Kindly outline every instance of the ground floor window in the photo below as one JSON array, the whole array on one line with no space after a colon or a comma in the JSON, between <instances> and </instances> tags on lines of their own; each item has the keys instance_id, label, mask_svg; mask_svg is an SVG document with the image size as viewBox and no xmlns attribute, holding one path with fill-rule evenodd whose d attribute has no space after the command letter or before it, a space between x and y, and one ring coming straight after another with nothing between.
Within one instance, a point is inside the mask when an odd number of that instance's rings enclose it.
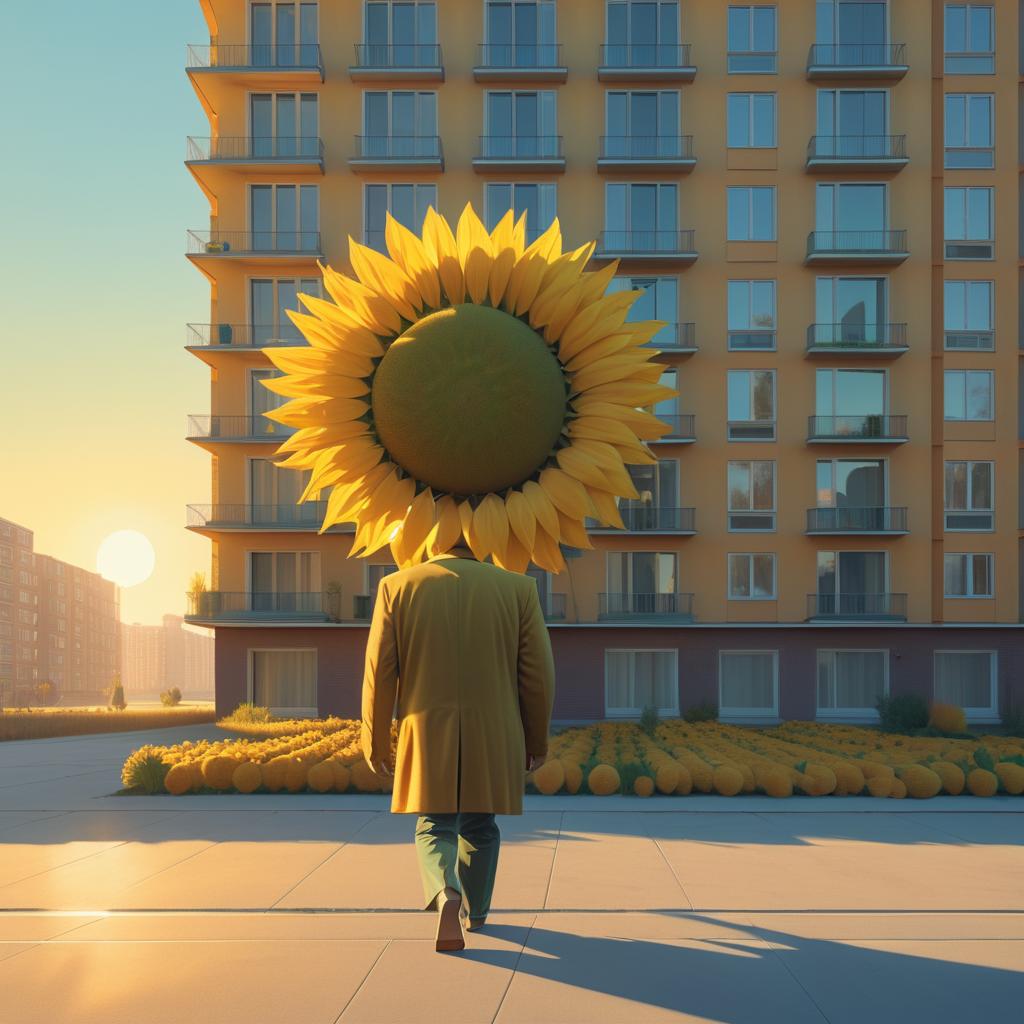
<instances>
[{"instance_id":1,"label":"ground floor window","mask_svg":"<svg viewBox=\"0 0 1024 1024\"><path fill-rule=\"evenodd\" d=\"M317 714L317 651L313 649L250 650L249 689L249 700L259 706L285 710L293 714Z\"/></svg>"},{"instance_id":2,"label":"ground floor window","mask_svg":"<svg viewBox=\"0 0 1024 1024\"><path fill-rule=\"evenodd\" d=\"M817 713L819 717L848 715L877 717L876 701L879 697L888 694L888 650L839 650L819 649L817 653Z\"/></svg>"},{"instance_id":3,"label":"ground floor window","mask_svg":"<svg viewBox=\"0 0 1024 1024\"><path fill-rule=\"evenodd\" d=\"M963 708L968 718L991 718L997 715L996 682L996 651L935 651L934 659L933 699L938 702L952 703Z\"/></svg>"},{"instance_id":4,"label":"ground floor window","mask_svg":"<svg viewBox=\"0 0 1024 1024\"><path fill-rule=\"evenodd\" d=\"M778 717L778 651L721 651L719 655L719 712L721 717Z\"/></svg>"},{"instance_id":5,"label":"ground floor window","mask_svg":"<svg viewBox=\"0 0 1024 1024\"><path fill-rule=\"evenodd\" d=\"M605 650L605 712L607 716L638 717L646 705L656 706L660 715L679 715L677 650Z\"/></svg>"}]
</instances>

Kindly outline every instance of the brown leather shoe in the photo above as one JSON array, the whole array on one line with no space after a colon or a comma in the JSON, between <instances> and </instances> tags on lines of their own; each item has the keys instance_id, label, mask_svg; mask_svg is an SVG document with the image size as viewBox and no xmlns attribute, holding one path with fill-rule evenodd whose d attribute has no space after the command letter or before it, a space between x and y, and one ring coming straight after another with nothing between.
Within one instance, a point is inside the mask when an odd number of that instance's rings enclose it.
<instances>
[{"instance_id":1,"label":"brown leather shoe","mask_svg":"<svg viewBox=\"0 0 1024 1024\"><path fill-rule=\"evenodd\" d=\"M480 929L487 921L486 915L481 918L473 918L469 917L468 913L463 912L462 920L465 930L470 931L475 931Z\"/></svg>"},{"instance_id":2,"label":"brown leather shoe","mask_svg":"<svg viewBox=\"0 0 1024 1024\"><path fill-rule=\"evenodd\" d=\"M435 951L457 951L465 948L465 943L460 916L460 910L462 902L461 895L453 897L442 894L438 901L439 910L435 946Z\"/></svg>"}]
</instances>

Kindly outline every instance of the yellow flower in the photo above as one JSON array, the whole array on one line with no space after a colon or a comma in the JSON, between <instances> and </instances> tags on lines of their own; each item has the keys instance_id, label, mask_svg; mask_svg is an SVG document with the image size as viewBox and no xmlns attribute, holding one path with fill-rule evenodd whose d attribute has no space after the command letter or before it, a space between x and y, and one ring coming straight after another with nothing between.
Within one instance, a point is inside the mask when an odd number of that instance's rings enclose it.
<instances>
[{"instance_id":1,"label":"yellow flower","mask_svg":"<svg viewBox=\"0 0 1024 1024\"><path fill-rule=\"evenodd\" d=\"M468 204L454 230L431 208L419 238L388 216L385 234L389 257L348 239L353 278L321 266L329 301L300 294L308 313L289 313L309 347L268 349L265 354L284 375L262 381L268 389L291 400L263 415L297 429L276 451L286 457L278 466L312 471L300 503L330 490L320 534L339 521L356 524L352 555L368 555L389 544L396 564L406 567L447 550L463 537L476 556L520 572L531 562L556 573L565 567L559 544L590 547L583 520L621 526L616 499L638 497L625 466L656 461L647 444L669 428L643 408L677 393L658 383L662 368L645 345L663 324L625 320L638 291L605 294L617 264L586 272L594 243L564 253L557 219L534 243L525 246L525 219L508 212L490 234Z\"/></svg>"}]
</instances>

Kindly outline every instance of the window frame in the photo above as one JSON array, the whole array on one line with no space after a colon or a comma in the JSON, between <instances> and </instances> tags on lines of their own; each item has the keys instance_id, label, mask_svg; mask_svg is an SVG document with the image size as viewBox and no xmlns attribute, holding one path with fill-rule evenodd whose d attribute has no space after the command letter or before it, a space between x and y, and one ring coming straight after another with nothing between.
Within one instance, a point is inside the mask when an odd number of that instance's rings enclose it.
<instances>
[{"instance_id":1,"label":"window frame","mask_svg":"<svg viewBox=\"0 0 1024 1024\"><path fill-rule=\"evenodd\" d=\"M943 330L945 351L978 351L991 352L995 350L995 280L991 278L943 278ZM967 326L966 321L970 306L969 296L970 290L984 285L988 294L988 326L981 328L972 328ZM950 326L946 319L951 307L948 296L952 286L958 286L962 294L959 300L964 312L964 323L957 326ZM990 339L988 345L979 345L973 348L949 344L949 337L951 335L989 335Z\"/></svg>"},{"instance_id":2,"label":"window frame","mask_svg":"<svg viewBox=\"0 0 1024 1024\"><path fill-rule=\"evenodd\" d=\"M778 330L777 299L778 287L776 278L729 278L726 283L727 303L727 350L747 352L752 351L776 351ZM734 329L731 325L731 301L734 286L746 285L747 294L746 303L749 310L753 310L754 306L753 297L754 285L771 285L771 315L772 323L770 328L760 328L752 325L753 316L747 318L750 322L746 327ZM757 336L759 335L770 336L770 345L742 345L734 344L734 336Z\"/></svg>"},{"instance_id":3,"label":"window frame","mask_svg":"<svg viewBox=\"0 0 1024 1024\"><path fill-rule=\"evenodd\" d=\"M752 719L779 718L780 692L779 649L760 649L727 648L718 650L717 696L718 700L718 719ZM722 699L723 677L723 661L730 655L771 655L773 671L773 704L771 709L761 708L726 708Z\"/></svg>"},{"instance_id":4,"label":"window frame","mask_svg":"<svg viewBox=\"0 0 1024 1024\"><path fill-rule=\"evenodd\" d=\"M726 408L727 442L747 442L770 443L775 442L778 430L777 377L777 368L752 367L754 368L744 368L728 369L726 375ZM748 411L754 413L754 379L752 375L756 373L765 373L770 374L772 415L769 419L756 419L732 420L728 414L729 382L733 374L751 374L748 391ZM733 423L762 423L771 425L771 435L763 437L732 437Z\"/></svg>"},{"instance_id":5,"label":"window frame","mask_svg":"<svg viewBox=\"0 0 1024 1024\"><path fill-rule=\"evenodd\" d=\"M994 554L990 552L973 552L945 551L943 555L943 599L948 600L994 600L995 596L994 561ZM968 560L964 566L963 577L965 584L965 593L951 593L946 590L946 561L951 558ZM975 571L974 562L975 558L984 558L987 563L987 576L989 587L989 592L975 592Z\"/></svg>"},{"instance_id":6,"label":"window frame","mask_svg":"<svg viewBox=\"0 0 1024 1024\"><path fill-rule=\"evenodd\" d=\"M519 188L526 187L542 188L551 190L550 194L553 198L552 220L558 217L558 187L557 182L550 181L510 180L487 181L483 182L483 221L486 227L490 222L488 203L488 192L493 187L509 187L511 191L512 204L510 209L516 210L516 192ZM528 245L542 234L550 224L539 227L532 227L527 222L526 229L526 240ZM538 210L541 205L540 199L541 194L538 190ZM489 232L494 227L488 227Z\"/></svg>"},{"instance_id":7,"label":"window frame","mask_svg":"<svg viewBox=\"0 0 1024 1024\"><path fill-rule=\"evenodd\" d=\"M881 654L883 658L884 676L883 695L888 696L890 692L891 676L890 665L892 652L887 648L862 648L841 647L837 648L816 648L815 685L815 712L816 720L836 721L862 719L867 718L872 721L876 721L880 718L876 707L864 708L843 707L829 708L822 708L819 702L821 659L822 654L832 655L832 667L833 681L836 681L836 656L847 653L858 654Z\"/></svg>"},{"instance_id":8,"label":"window frame","mask_svg":"<svg viewBox=\"0 0 1024 1024\"><path fill-rule=\"evenodd\" d=\"M727 532L742 534L774 533L777 529L778 500L777 459L729 459L726 465L726 494ZM729 469L734 464L747 464L749 479L748 495L751 507L747 509L737 509L732 507L731 502L732 490L729 484ZM768 463L771 467L772 491L771 509L754 508L754 463ZM745 514L771 516L771 527L764 529L739 529L732 526L732 516Z\"/></svg>"},{"instance_id":9,"label":"window frame","mask_svg":"<svg viewBox=\"0 0 1024 1024\"><path fill-rule=\"evenodd\" d=\"M776 185L744 185L727 185L726 210L727 215L726 232L726 241L741 243L777 243L778 239L777 189ZM770 236L765 238L751 237L736 238L730 235L730 214L732 194L744 191L748 193L746 205L747 209L746 224L746 231L749 236L753 235L755 222L754 197L754 192L768 192L771 197L771 217Z\"/></svg>"},{"instance_id":10,"label":"window frame","mask_svg":"<svg viewBox=\"0 0 1024 1024\"><path fill-rule=\"evenodd\" d=\"M995 168L996 157L995 153L996 143L995 93L981 92L948 92L943 94L943 169L976 171L981 170L991 170ZM974 146L966 144L971 132L970 99L980 97L988 99L988 135L991 143L986 146ZM964 145L952 145L948 135L949 107L951 100L961 100L963 105ZM991 158L988 163L970 164L950 163L950 156L957 153L989 153Z\"/></svg>"},{"instance_id":11,"label":"window frame","mask_svg":"<svg viewBox=\"0 0 1024 1024\"><path fill-rule=\"evenodd\" d=\"M946 3L943 10L943 75L993 75L995 71L995 11L994 4L955 3ZM951 11L961 8L964 12L965 28L965 44L972 43L970 13L975 8L989 10L990 49L977 49L949 50L949 29L948 16ZM991 58L989 70L979 70L975 67L959 71L950 61Z\"/></svg>"},{"instance_id":12,"label":"window frame","mask_svg":"<svg viewBox=\"0 0 1024 1024\"><path fill-rule=\"evenodd\" d=\"M996 416L995 374L993 369L977 368L961 368L943 368L943 423L994 423ZM990 416L985 417L974 417L967 415L968 410L968 379L971 374L987 376L989 384L988 392ZM965 415L961 417L949 416L946 401L950 391L949 379L952 374L961 375L963 380L963 402Z\"/></svg>"},{"instance_id":13,"label":"window frame","mask_svg":"<svg viewBox=\"0 0 1024 1024\"><path fill-rule=\"evenodd\" d=\"M726 589L728 601L753 602L766 601L764 602L778 601L778 561L777 552L758 551L756 552L727 552L727 570ZM754 563L754 558L769 558L771 565L771 592L765 596L753 594L755 576ZM748 560L748 580L751 593L746 595L734 593L732 589L732 561L734 559L744 558Z\"/></svg>"},{"instance_id":14,"label":"window frame","mask_svg":"<svg viewBox=\"0 0 1024 1024\"><path fill-rule=\"evenodd\" d=\"M731 4L727 7L726 24L726 60L727 74L773 75L778 73L779 22L777 4ZM755 42L754 15L756 10L766 10L772 12L772 41L774 45L772 50L749 49L734 49L731 38L732 16L734 11L746 12L747 20L747 31L751 42ZM770 68L734 67L733 57L744 58L769 58Z\"/></svg>"},{"instance_id":15,"label":"window frame","mask_svg":"<svg viewBox=\"0 0 1024 1024\"><path fill-rule=\"evenodd\" d=\"M726 93L726 143L727 149L741 149L774 150L778 148L778 106L777 91L751 92L735 91ZM754 126L756 122L754 111L756 105L754 101L755 97L769 97L771 101L771 145L754 145ZM729 141L730 126L732 121L731 102L734 98L746 99L746 135L748 142L742 146L731 145Z\"/></svg>"},{"instance_id":16,"label":"window frame","mask_svg":"<svg viewBox=\"0 0 1024 1024\"><path fill-rule=\"evenodd\" d=\"M608 701L608 685L609 679L608 654L671 654L675 684L674 688L675 704L673 708L658 709L660 716L678 716L680 700L679 648L656 648L652 647L642 648L613 647L604 649L604 669L603 706L605 717L609 719L628 719L637 718L642 712L642 708L635 709L611 710ZM635 660L630 659L630 670L635 680Z\"/></svg>"},{"instance_id":17,"label":"window frame","mask_svg":"<svg viewBox=\"0 0 1024 1024\"><path fill-rule=\"evenodd\" d=\"M957 533L990 533L995 531L995 512L996 502L995 489L996 483L995 460L950 459L943 462L943 477L944 487L943 504L944 532ZM948 504L949 496L946 490L947 466L959 464L965 464L966 490L965 503L967 507L963 509L951 508ZM991 499L990 508L972 508L971 503L973 488L973 479L972 468L976 465L989 465L989 488ZM949 529L949 513L980 514L988 513L991 517L991 525L986 529Z\"/></svg>"},{"instance_id":18,"label":"window frame","mask_svg":"<svg viewBox=\"0 0 1024 1024\"><path fill-rule=\"evenodd\" d=\"M424 211L432 207L437 211L438 205L438 187L436 182L428 181L369 181L362 184L362 234L363 244L380 252L386 252L386 242L383 248L378 248L370 236L370 230L368 226L369 214L368 200L372 189L382 188L386 190L385 212L391 213L393 205L393 191L395 187L412 187L414 211L419 201L419 189L433 189L433 203L428 203ZM422 233L419 229L414 230L412 226L402 224L415 234Z\"/></svg>"},{"instance_id":19,"label":"window frame","mask_svg":"<svg viewBox=\"0 0 1024 1024\"><path fill-rule=\"evenodd\" d=\"M985 708L972 708L964 707L965 714L969 722L994 721L999 719L998 704L998 650L989 648L943 648L933 650L932 665L932 680L931 695L933 700L938 699L936 692L937 676L937 660L940 655L949 654L989 654L990 682L989 694L991 703Z\"/></svg>"},{"instance_id":20,"label":"window frame","mask_svg":"<svg viewBox=\"0 0 1024 1024\"><path fill-rule=\"evenodd\" d=\"M312 653L314 657L314 692L319 702L320 663L319 648L315 647L247 647L246 662L246 693L248 702L253 703L254 691L254 653ZM303 718L315 718L319 713L319 706L307 707L297 707L271 708L271 712L283 712L294 717Z\"/></svg>"}]
</instances>

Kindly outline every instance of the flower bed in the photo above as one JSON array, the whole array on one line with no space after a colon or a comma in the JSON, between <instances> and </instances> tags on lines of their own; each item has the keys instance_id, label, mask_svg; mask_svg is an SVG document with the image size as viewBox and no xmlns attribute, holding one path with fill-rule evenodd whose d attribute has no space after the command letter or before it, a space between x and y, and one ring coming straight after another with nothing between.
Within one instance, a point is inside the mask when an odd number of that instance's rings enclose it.
<instances>
[{"instance_id":1,"label":"flower bed","mask_svg":"<svg viewBox=\"0 0 1024 1024\"><path fill-rule=\"evenodd\" d=\"M207 707L156 708L140 710L118 710L106 707L69 709L56 708L4 709L0 712L0 741L34 739L164 728L213 723L216 717L211 704Z\"/></svg>"},{"instance_id":2,"label":"flower bed","mask_svg":"<svg viewBox=\"0 0 1024 1024\"><path fill-rule=\"evenodd\" d=\"M927 798L939 795L1024 794L1024 739L996 736L969 739L894 735L863 727L791 721L772 728L752 729L715 722L690 723L667 719L650 736L632 722L606 722L566 730L551 738L547 762L526 777L526 792L608 795L614 793L653 796L764 794L772 797L860 795ZM208 792L389 792L392 780L376 775L365 762L360 746L360 721L330 719L291 724L291 730L264 737L180 743L169 747L145 746L132 753L125 763L121 778L130 792L182 794Z\"/></svg>"}]
</instances>

